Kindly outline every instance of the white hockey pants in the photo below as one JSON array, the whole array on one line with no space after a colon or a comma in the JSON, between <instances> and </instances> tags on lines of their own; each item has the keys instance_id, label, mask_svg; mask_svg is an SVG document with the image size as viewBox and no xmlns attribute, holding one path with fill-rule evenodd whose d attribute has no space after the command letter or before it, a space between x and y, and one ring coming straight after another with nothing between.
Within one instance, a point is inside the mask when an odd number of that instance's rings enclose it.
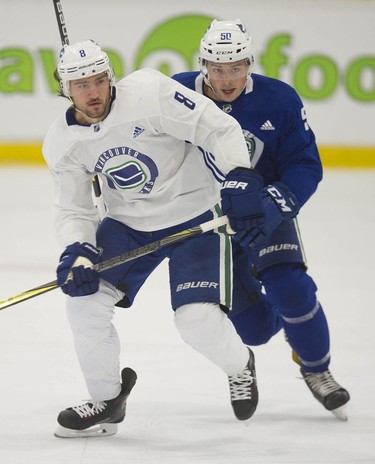
<instances>
[{"instance_id":1,"label":"white hockey pants","mask_svg":"<svg viewBox=\"0 0 375 464\"><path fill-rule=\"evenodd\" d=\"M101 279L99 291L92 295L73 298L67 296L67 316L72 330L76 352L90 396L95 401L101 401L111 399L117 396L120 391L120 341L116 330L112 323L115 303L121 299L123 295L110 284ZM226 374L231 375L241 372L246 366L249 356L248 350L241 340L227 316L217 304L207 303L195 303L182 306L175 311L175 324L184 341L223 370Z\"/></svg>"},{"instance_id":2,"label":"white hockey pants","mask_svg":"<svg viewBox=\"0 0 375 464\"><path fill-rule=\"evenodd\" d=\"M219 305L212 303L192 303L177 308L175 315L175 324L181 336L186 343L199 352L223 370L226 374L231 375L239 373L244 369L249 359L249 351L235 330L233 325L224 312L220 309Z\"/></svg>"}]
</instances>

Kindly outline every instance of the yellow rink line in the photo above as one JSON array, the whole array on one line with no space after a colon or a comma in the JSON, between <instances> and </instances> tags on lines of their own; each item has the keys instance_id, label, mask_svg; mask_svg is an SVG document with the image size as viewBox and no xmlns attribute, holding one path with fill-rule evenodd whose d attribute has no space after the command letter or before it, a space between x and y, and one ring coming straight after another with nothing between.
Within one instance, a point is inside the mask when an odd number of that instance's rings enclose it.
<instances>
[{"instance_id":1,"label":"yellow rink line","mask_svg":"<svg viewBox=\"0 0 375 464\"><path fill-rule=\"evenodd\" d=\"M329 146L325 146L321 145L319 149L320 154L324 167L363 168L375 168L375 147L359 147L353 146L351 147L347 146L343 147Z\"/></svg>"},{"instance_id":2,"label":"yellow rink line","mask_svg":"<svg viewBox=\"0 0 375 464\"><path fill-rule=\"evenodd\" d=\"M47 166L43 158L41 150L42 145L39 143L4 143L0 145L0 164L4 165L23 164L38 165L42 165Z\"/></svg>"},{"instance_id":3,"label":"yellow rink line","mask_svg":"<svg viewBox=\"0 0 375 464\"><path fill-rule=\"evenodd\" d=\"M323 145L319 147L323 165L327 167L366 168L375 168L375 147L337 146L325 146ZM0 145L0 165L26 164L35 165L46 165L42 156L40 143L4 143Z\"/></svg>"}]
</instances>

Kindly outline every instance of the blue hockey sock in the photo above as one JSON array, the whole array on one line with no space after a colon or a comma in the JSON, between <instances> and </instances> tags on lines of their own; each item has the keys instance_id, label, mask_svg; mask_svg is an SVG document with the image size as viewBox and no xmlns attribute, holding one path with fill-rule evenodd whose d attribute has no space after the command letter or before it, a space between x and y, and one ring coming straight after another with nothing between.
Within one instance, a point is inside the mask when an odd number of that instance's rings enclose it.
<instances>
[{"instance_id":1,"label":"blue hockey sock","mask_svg":"<svg viewBox=\"0 0 375 464\"><path fill-rule=\"evenodd\" d=\"M278 306L283 320L284 328L288 341L297 354L305 371L310 372L320 372L327 370L330 360L330 345L328 324L322 307L316 298L316 286L312 278L308 275L303 267L297 264L279 264L263 270L261 276L269 299L272 304Z\"/></svg>"}]
</instances>

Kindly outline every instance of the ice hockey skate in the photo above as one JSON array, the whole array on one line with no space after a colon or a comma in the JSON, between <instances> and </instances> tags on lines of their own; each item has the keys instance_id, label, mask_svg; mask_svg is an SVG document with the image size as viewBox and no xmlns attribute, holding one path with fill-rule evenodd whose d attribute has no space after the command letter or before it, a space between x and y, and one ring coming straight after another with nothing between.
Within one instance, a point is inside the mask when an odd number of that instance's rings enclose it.
<instances>
[{"instance_id":1,"label":"ice hockey skate","mask_svg":"<svg viewBox=\"0 0 375 464\"><path fill-rule=\"evenodd\" d=\"M255 360L253 352L249 348L249 360L247 365L243 371L239 374L231 376L228 376L230 392L231 402L235 416L238 420L245 421L251 418L257 408L258 400L258 392L255 367Z\"/></svg>"},{"instance_id":2,"label":"ice hockey skate","mask_svg":"<svg viewBox=\"0 0 375 464\"><path fill-rule=\"evenodd\" d=\"M313 395L326 409L334 414L339 420L347 421L348 417L347 416L346 405L350 399L350 396L347 390L340 386L335 380L329 370L327 370L321 373L306 373L302 367L301 369L301 373L306 383Z\"/></svg>"},{"instance_id":3,"label":"ice hockey skate","mask_svg":"<svg viewBox=\"0 0 375 464\"><path fill-rule=\"evenodd\" d=\"M89 401L79 406L67 408L59 414L57 420L59 425L55 431L54 435L59 438L100 437L113 435L117 433L117 424L124 420L126 412L126 403L129 395L136 382L137 376L135 372L130 368L126 368L122 370L122 388L120 394L115 398L107 401L91 402Z\"/></svg>"}]
</instances>

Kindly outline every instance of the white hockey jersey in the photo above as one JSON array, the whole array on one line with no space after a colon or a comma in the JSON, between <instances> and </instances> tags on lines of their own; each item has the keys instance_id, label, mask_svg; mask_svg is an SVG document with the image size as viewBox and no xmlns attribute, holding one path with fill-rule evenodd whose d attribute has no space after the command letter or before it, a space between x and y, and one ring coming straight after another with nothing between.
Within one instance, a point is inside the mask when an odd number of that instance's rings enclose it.
<instances>
[{"instance_id":1,"label":"white hockey jersey","mask_svg":"<svg viewBox=\"0 0 375 464\"><path fill-rule=\"evenodd\" d=\"M43 154L53 176L55 187L55 228L60 245L65 246L76 241L95 243L95 233L98 222L97 213L92 201L91 178L96 173L102 181L102 188L108 216L137 230L152 231L173 226L193 218L214 206L220 199L220 185L226 174L237 166L250 167L248 152L240 126L234 119L224 113L209 99L185 87L155 70L143 69L129 75L117 83L115 95L109 115L102 122L88 126L72 123L66 115L59 117L49 128L43 144Z\"/></svg>"}]
</instances>

